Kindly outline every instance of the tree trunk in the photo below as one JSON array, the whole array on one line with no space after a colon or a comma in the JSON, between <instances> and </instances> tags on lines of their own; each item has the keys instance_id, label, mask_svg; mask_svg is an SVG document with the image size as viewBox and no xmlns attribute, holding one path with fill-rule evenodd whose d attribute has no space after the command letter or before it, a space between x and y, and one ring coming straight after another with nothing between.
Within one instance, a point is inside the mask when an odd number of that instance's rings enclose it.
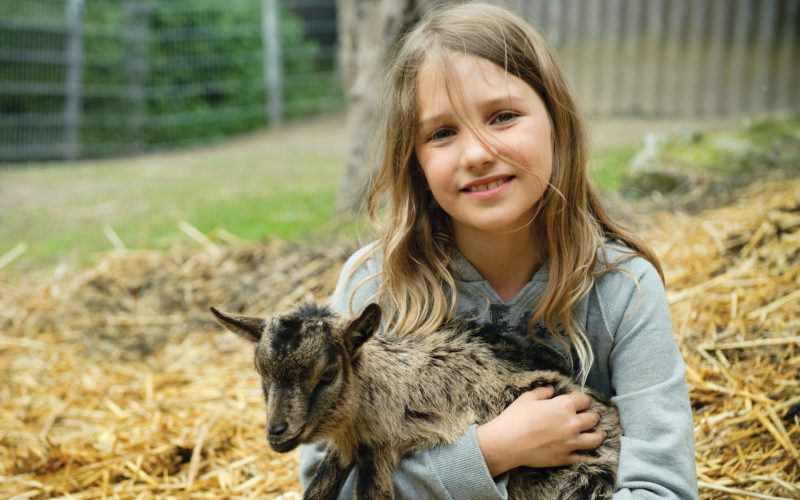
<instances>
[{"instance_id":1,"label":"tree trunk","mask_svg":"<svg viewBox=\"0 0 800 500\"><path fill-rule=\"evenodd\" d=\"M381 81L385 66L400 35L426 12L435 6L453 2L455 0L337 0L340 38L340 60L347 102L347 131L349 146L346 172L340 187L335 208L337 213L356 211L362 208L367 188L365 184L369 167L367 156L375 129Z\"/></svg>"}]
</instances>

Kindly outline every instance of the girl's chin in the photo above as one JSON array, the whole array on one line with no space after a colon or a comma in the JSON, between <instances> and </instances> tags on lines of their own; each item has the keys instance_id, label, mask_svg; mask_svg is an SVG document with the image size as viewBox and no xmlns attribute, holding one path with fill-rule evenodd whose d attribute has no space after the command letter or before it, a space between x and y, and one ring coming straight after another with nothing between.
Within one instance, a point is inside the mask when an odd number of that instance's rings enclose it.
<instances>
[{"instance_id":1,"label":"girl's chin","mask_svg":"<svg viewBox=\"0 0 800 500\"><path fill-rule=\"evenodd\" d=\"M475 221L466 224L455 222L455 228L456 234L480 236L483 237L501 237L510 235L527 234L526 229L530 228L533 224L533 219L529 216L522 218L505 221L495 219L490 221Z\"/></svg>"}]
</instances>

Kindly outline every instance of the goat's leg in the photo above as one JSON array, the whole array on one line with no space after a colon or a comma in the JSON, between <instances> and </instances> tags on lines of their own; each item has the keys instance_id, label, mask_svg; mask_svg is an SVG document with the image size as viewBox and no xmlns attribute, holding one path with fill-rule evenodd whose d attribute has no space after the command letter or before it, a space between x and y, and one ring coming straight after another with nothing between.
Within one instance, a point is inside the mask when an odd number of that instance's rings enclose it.
<instances>
[{"instance_id":1,"label":"goat's leg","mask_svg":"<svg viewBox=\"0 0 800 500\"><path fill-rule=\"evenodd\" d=\"M325 456L315 469L313 478L308 488L304 491L303 500L335 500L338 495L342 485L351 467L342 464L341 456L334 450L328 447Z\"/></svg>"},{"instance_id":2,"label":"goat's leg","mask_svg":"<svg viewBox=\"0 0 800 500\"><path fill-rule=\"evenodd\" d=\"M394 491L391 479L391 466L387 456L379 451L386 447L371 447L363 445L358 448L356 460L357 474L356 480L355 495L356 500L394 500Z\"/></svg>"}]
</instances>

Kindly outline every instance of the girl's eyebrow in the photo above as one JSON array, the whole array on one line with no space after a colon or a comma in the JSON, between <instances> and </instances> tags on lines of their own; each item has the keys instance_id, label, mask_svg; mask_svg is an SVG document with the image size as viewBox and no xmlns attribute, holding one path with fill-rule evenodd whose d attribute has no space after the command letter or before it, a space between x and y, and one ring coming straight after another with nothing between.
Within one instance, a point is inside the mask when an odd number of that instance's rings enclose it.
<instances>
[{"instance_id":1,"label":"girl's eyebrow","mask_svg":"<svg viewBox=\"0 0 800 500\"><path fill-rule=\"evenodd\" d=\"M439 123L443 121L452 114L449 112L443 112L425 118L419 121L418 125L418 129L422 131Z\"/></svg>"}]
</instances>

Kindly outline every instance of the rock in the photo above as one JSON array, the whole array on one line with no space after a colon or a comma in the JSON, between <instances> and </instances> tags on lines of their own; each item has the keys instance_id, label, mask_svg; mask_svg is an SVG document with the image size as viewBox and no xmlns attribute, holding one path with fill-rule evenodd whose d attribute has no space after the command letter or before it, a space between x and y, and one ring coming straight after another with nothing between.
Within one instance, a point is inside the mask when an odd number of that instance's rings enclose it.
<instances>
[{"instance_id":1,"label":"rock","mask_svg":"<svg viewBox=\"0 0 800 500\"><path fill-rule=\"evenodd\" d=\"M663 194L671 193L687 183L688 177L685 173L681 172L677 166L663 162L662 155L665 138L659 134L650 133L645 136L645 145L633 158L624 176L621 190L626 197L636 198L642 195L650 195L657 192Z\"/></svg>"}]
</instances>

